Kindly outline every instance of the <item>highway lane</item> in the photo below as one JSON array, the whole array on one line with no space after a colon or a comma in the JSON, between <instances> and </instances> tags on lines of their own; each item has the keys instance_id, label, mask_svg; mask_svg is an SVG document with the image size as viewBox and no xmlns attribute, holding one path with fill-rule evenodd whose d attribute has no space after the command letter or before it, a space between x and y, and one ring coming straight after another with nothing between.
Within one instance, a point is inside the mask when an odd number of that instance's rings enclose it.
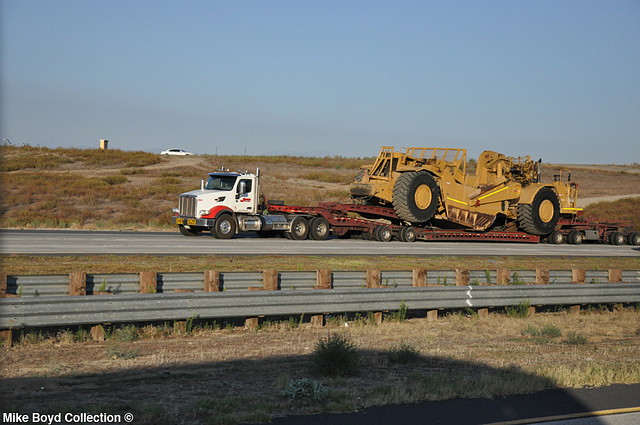
<instances>
[{"instance_id":1,"label":"highway lane","mask_svg":"<svg viewBox=\"0 0 640 425\"><path fill-rule=\"evenodd\" d=\"M193 255L207 254L226 255L354 255L467 256L564 256L587 257L591 256L640 257L640 246L617 246L586 243L582 245L560 245L501 242L423 242L405 243L392 241L387 243L354 239L340 239L334 238L324 241L293 241L282 238L262 239L249 234L244 234L228 240L216 240L208 232L196 237L186 237L177 232L91 231L63 230L12 230L2 229L0 233L0 254L58 255L116 254Z\"/></svg>"}]
</instances>

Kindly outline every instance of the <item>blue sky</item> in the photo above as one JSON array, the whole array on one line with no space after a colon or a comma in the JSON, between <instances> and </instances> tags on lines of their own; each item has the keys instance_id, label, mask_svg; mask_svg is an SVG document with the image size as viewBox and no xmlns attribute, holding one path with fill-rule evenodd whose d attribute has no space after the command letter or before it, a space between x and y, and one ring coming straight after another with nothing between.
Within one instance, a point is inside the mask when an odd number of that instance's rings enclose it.
<instances>
[{"instance_id":1,"label":"blue sky","mask_svg":"<svg viewBox=\"0 0 640 425\"><path fill-rule=\"evenodd\" d=\"M50 147L97 147L100 139L110 139L110 148L155 151L177 146L200 154L279 154L375 156L382 145L468 148L470 158L489 148L512 156L526 155L557 163L640 163L640 1L604 1L382 1L332 0L208 1L65 1L1 0L1 136L18 145L25 143Z\"/></svg>"}]
</instances>

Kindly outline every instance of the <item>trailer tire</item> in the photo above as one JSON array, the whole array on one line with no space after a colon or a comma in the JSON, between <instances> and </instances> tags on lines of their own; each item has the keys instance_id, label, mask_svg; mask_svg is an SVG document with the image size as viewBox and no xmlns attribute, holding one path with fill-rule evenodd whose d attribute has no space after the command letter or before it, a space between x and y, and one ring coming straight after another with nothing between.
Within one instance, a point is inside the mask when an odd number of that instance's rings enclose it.
<instances>
[{"instance_id":1,"label":"trailer tire","mask_svg":"<svg viewBox=\"0 0 640 425\"><path fill-rule=\"evenodd\" d=\"M375 239L380 242L388 242L392 240L393 234L389 226L383 225L376 227L375 234Z\"/></svg>"},{"instance_id":2,"label":"trailer tire","mask_svg":"<svg viewBox=\"0 0 640 425\"><path fill-rule=\"evenodd\" d=\"M636 232L634 232L628 235L628 244L631 245L640 245L640 233Z\"/></svg>"},{"instance_id":3,"label":"trailer tire","mask_svg":"<svg viewBox=\"0 0 640 425\"><path fill-rule=\"evenodd\" d=\"M331 227L329 222L326 218L322 217L315 217L310 220L309 225L309 235L310 239L315 240L321 241L327 239L330 233Z\"/></svg>"},{"instance_id":4,"label":"trailer tire","mask_svg":"<svg viewBox=\"0 0 640 425\"><path fill-rule=\"evenodd\" d=\"M183 225L179 225L179 230L182 235L187 236L197 236L201 233L202 229L187 228Z\"/></svg>"},{"instance_id":5,"label":"trailer tire","mask_svg":"<svg viewBox=\"0 0 640 425\"><path fill-rule=\"evenodd\" d=\"M418 224L428 222L435 214L439 205L440 191L437 182L433 175L424 171L418 172L406 172L401 174L396 181L393 190L393 208L399 218L408 222Z\"/></svg>"},{"instance_id":6,"label":"trailer tire","mask_svg":"<svg viewBox=\"0 0 640 425\"><path fill-rule=\"evenodd\" d=\"M582 232L578 231L571 231L568 236L568 240L570 244L577 245L583 244L582 243L584 239L584 235Z\"/></svg>"},{"instance_id":7,"label":"trailer tire","mask_svg":"<svg viewBox=\"0 0 640 425\"><path fill-rule=\"evenodd\" d=\"M545 236L553 232L559 220L560 214L560 204L558 196L554 190L548 187L543 187L536 193L531 204L522 204L518 205L518 222L520 227L526 232L533 235Z\"/></svg>"},{"instance_id":8,"label":"trailer tire","mask_svg":"<svg viewBox=\"0 0 640 425\"><path fill-rule=\"evenodd\" d=\"M558 231L553 231L547 238L548 243L553 244L562 244L563 242L563 237L564 239L562 232Z\"/></svg>"},{"instance_id":9,"label":"trailer tire","mask_svg":"<svg viewBox=\"0 0 640 425\"><path fill-rule=\"evenodd\" d=\"M306 239L309 233L309 223L303 216L297 216L291 221L290 230L285 232L285 236L293 240L302 240Z\"/></svg>"},{"instance_id":10,"label":"trailer tire","mask_svg":"<svg viewBox=\"0 0 640 425\"><path fill-rule=\"evenodd\" d=\"M399 239L403 242L414 242L416 239L416 232L414 228L412 227L402 227L399 233Z\"/></svg>"},{"instance_id":11,"label":"trailer tire","mask_svg":"<svg viewBox=\"0 0 640 425\"><path fill-rule=\"evenodd\" d=\"M615 245L620 245L624 244L624 235L618 232L614 232L610 234L609 239L610 244Z\"/></svg>"},{"instance_id":12,"label":"trailer tire","mask_svg":"<svg viewBox=\"0 0 640 425\"><path fill-rule=\"evenodd\" d=\"M234 218L229 214L224 213L220 215L215 221L214 227L210 230L213 236L218 239L229 239L235 234L236 228L236 224Z\"/></svg>"}]
</instances>

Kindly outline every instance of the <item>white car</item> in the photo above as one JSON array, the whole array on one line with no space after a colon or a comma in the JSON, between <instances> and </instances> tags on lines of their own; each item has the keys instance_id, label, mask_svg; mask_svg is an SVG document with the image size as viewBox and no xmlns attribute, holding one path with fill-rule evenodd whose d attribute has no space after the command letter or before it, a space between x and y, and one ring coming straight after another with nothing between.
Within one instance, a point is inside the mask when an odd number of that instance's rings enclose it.
<instances>
[{"instance_id":1,"label":"white car","mask_svg":"<svg viewBox=\"0 0 640 425\"><path fill-rule=\"evenodd\" d=\"M195 154L188 152L184 151L183 149L175 148L170 148L172 149L165 150L161 152L161 155L171 155L188 156L192 156Z\"/></svg>"}]
</instances>

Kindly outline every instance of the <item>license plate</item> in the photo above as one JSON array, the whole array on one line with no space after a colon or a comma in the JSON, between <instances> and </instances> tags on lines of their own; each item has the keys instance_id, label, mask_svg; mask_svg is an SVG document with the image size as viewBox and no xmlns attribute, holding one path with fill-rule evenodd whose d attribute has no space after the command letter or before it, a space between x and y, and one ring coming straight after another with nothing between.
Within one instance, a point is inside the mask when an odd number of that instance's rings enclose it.
<instances>
[{"instance_id":1,"label":"license plate","mask_svg":"<svg viewBox=\"0 0 640 425\"><path fill-rule=\"evenodd\" d=\"M187 225L196 225L196 219L187 219Z\"/></svg>"},{"instance_id":2,"label":"license plate","mask_svg":"<svg viewBox=\"0 0 640 425\"><path fill-rule=\"evenodd\" d=\"M184 224L184 219L182 218L177 218L176 220L176 224Z\"/></svg>"}]
</instances>

